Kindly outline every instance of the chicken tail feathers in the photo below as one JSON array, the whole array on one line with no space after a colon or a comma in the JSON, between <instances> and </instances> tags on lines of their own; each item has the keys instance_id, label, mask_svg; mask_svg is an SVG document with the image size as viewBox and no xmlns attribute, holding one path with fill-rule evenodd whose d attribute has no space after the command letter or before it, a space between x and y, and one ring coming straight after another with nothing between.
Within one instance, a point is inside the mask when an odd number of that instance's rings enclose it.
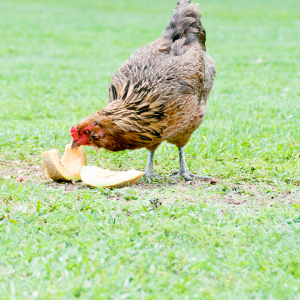
<instances>
[{"instance_id":1,"label":"chicken tail feathers","mask_svg":"<svg viewBox=\"0 0 300 300\"><path fill-rule=\"evenodd\" d=\"M190 44L196 41L199 41L205 51L205 47L206 35L205 30L202 25L200 20L201 14L199 13L198 4L191 4L189 0L178 0L177 5L171 18L166 28L163 33L163 37L166 37L174 43L180 39L185 39L184 45Z\"/></svg>"}]
</instances>

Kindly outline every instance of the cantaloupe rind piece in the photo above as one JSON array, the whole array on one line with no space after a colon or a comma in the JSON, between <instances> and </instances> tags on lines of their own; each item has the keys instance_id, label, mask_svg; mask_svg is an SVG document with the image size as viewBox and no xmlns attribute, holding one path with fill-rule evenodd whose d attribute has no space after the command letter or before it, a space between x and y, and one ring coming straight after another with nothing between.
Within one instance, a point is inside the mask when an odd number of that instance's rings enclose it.
<instances>
[{"instance_id":1,"label":"cantaloupe rind piece","mask_svg":"<svg viewBox=\"0 0 300 300\"><path fill-rule=\"evenodd\" d=\"M78 148L74 153L71 148L71 144L67 144L65 150L64 156L60 160L56 150L54 149L42 153L42 157L48 176L52 179L56 181L70 181L71 179L75 181L80 181L80 172L81 168L87 164L86 154L83 146Z\"/></svg>"},{"instance_id":2,"label":"cantaloupe rind piece","mask_svg":"<svg viewBox=\"0 0 300 300\"><path fill-rule=\"evenodd\" d=\"M116 171L106 170L98 167L88 166L83 166L80 173L81 179L83 182L92 187L99 188L120 188L133 185L142 177L144 173L136 170L124 171Z\"/></svg>"}]
</instances>

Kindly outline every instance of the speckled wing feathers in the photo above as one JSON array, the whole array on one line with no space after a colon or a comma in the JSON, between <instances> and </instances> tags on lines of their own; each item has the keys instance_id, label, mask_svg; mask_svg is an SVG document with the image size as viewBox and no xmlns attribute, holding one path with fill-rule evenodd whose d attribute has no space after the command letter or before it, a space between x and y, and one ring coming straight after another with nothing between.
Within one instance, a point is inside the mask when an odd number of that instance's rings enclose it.
<instances>
[{"instance_id":1,"label":"speckled wing feathers","mask_svg":"<svg viewBox=\"0 0 300 300\"><path fill-rule=\"evenodd\" d=\"M201 124L205 115L208 96L212 87L215 71L213 60L205 52L205 31L199 19L200 15L196 4L191 4L186 0L181 0L176 8L163 36L150 44L139 49L124 63L112 78L109 90L109 105L98 112L104 131L115 139L120 146L115 145L112 151L117 151L125 149L150 148L166 140L179 146L184 146L196 128Z\"/></svg>"}]
</instances>

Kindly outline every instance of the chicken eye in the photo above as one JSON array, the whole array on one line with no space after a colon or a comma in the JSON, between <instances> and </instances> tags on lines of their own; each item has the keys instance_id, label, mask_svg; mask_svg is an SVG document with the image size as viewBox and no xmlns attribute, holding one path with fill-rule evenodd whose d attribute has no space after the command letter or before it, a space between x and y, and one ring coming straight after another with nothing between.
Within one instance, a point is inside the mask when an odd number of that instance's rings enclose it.
<instances>
[{"instance_id":1,"label":"chicken eye","mask_svg":"<svg viewBox=\"0 0 300 300\"><path fill-rule=\"evenodd\" d=\"M89 134L89 130L84 130L83 133L84 135L88 135Z\"/></svg>"}]
</instances>

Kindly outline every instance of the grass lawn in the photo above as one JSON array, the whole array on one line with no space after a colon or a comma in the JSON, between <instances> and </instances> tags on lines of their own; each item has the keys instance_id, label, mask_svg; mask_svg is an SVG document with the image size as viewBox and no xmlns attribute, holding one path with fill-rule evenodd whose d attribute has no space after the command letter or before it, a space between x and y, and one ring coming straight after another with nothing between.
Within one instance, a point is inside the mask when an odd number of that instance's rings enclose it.
<instances>
[{"instance_id":1,"label":"grass lawn","mask_svg":"<svg viewBox=\"0 0 300 300\"><path fill-rule=\"evenodd\" d=\"M217 63L217 75L204 123L194 134L186 149L188 165L193 172L210 175L218 180L216 185L199 182L191 187L182 180L160 180L150 185L141 181L135 187L116 190L91 189L82 184L57 184L47 180L41 159L41 152L54 148L62 152L66 143L70 142L69 127L106 105L109 80L116 70L137 48L150 42L159 36L171 15L177 0L153 1L127 0L96 1L62 0L0 0L0 299L231 299L300 299L300 61L299 57L300 9L299 0L201 0L200 5L207 36L207 50ZM89 164L117 170L145 169L147 158L146 149L113 153L88 149ZM178 167L178 156L176 147L164 143L157 151L154 170L164 176ZM163 203L157 209L148 202L155 198ZM25 180L19 184L16 179L22 172Z\"/></svg>"}]
</instances>

